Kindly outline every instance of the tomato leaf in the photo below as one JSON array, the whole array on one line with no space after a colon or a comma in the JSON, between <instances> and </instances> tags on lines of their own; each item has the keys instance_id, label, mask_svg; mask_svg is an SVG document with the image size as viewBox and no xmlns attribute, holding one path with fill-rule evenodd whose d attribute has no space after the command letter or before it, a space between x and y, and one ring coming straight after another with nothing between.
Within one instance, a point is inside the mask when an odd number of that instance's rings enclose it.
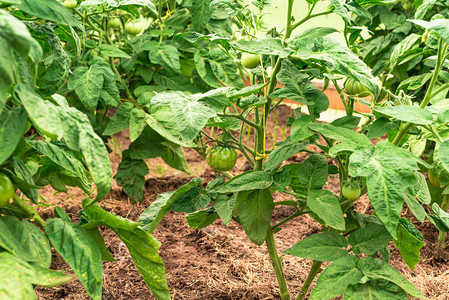
<instances>
[{"instance_id":1,"label":"tomato leaf","mask_svg":"<svg viewBox=\"0 0 449 300\"><path fill-rule=\"evenodd\" d=\"M73 270L85 288L88 293L93 299L97 300L101 299L102 293L102 276L103 268L101 260L101 253L94 239L78 224L66 222L61 219L57 218L55 219L48 219L45 231L55 249Z\"/></svg>"},{"instance_id":2,"label":"tomato leaf","mask_svg":"<svg viewBox=\"0 0 449 300\"><path fill-rule=\"evenodd\" d=\"M348 245L346 238L334 232L325 232L312 235L304 239L296 244L290 248L284 251L284 253L304 258L316 260L321 261L333 261L341 257L349 255L345 249Z\"/></svg>"},{"instance_id":3,"label":"tomato leaf","mask_svg":"<svg viewBox=\"0 0 449 300\"><path fill-rule=\"evenodd\" d=\"M350 158L349 171L350 176L356 177L361 176L366 177L369 198L374 207L376 214L385 225L387 229L393 237L396 237L396 231L404 200L404 190L408 187L413 186L416 182L414 171L418 169L417 162L417 158L410 153L393 145L386 141L381 141L373 148L363 150L359 150L353 153Z\"/></svg>"},{"instance_id":4,"label":"tomato leaf","mask_svg":"<svg viewBox=\"0 0 449 300\"><path fill-rule=\"evenodd\" d=\"M334 298L344 293L348 285L352 284L356 284L362 279L363 275L357 267L357 263L359 260L356 256L350 255L346 255L336 260L323 271L319 276L315 287L314 287L310 296L310 300L325 299L329 299Z\"/></svg>"},{"instance_id":5,"label":"tomato leaf","mask_svg":"<svg viewBox=\"0 0 449 300\"><path fill-rule=\"evenodd\" d=\"M248 237L257 245L261 245L265 240L270 224L272 218L271 213L274 207L273 197L268 189L262 189L260 190L239 192L236 200L235 211L238 216L239 221Z\"/></svg>"}]
</instances>

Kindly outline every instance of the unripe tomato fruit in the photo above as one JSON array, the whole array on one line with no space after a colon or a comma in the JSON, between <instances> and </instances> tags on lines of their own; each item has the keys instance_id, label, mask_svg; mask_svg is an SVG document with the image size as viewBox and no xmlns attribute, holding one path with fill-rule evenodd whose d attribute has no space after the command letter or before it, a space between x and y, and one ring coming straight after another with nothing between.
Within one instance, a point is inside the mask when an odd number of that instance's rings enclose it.
<instances>
[{"instance_id":1,"label":"unripe tomato fruit","mask_svg":"<svg viewBox=\"0 0 449 300\"><path fill-rule=\"evenodd\" d=\"M406 2L402 4L403 9L407 11L411 11L413 6L414 5L410 2Z\"/></svg>"},{"instance_id":2,"label":"unripe tomato fruit","mask_svg":"<svg viewBox=\"0 0 449 300\"><path fill-rule=\"evenodd\" d=\"M112 18L108 20L108 27L111 28L119 28L121 24L120 19L118 18Z\"/></svg>"},{"instance_id":3,"label":"unripe tomato fruit","mask_svg":"<svg viewBox=\"0 0 449 300\"><path fill-rule=\"evenodd\" d=\"M64 6L69 9L74 9L77 5L77 3L78 5L77 0L65 0L64 2Z\"/></svg>"},{"instance_id":4,"label":"unripe tomato fruit","mask_svg":"<svg viewBox=\"0 0 449 300\"><path fill-rule=\"evenodd\" d=\"M371 93L368 88L359 82L351 78L348 78L345 82L344 86L346 94L353 96L365 97L371 95Z\"/></svg>"},{"instance_id":5,"label":"unripe tomato fruit","mask_svg":"<svg viewBox=\"0 0 449 300\"><path fill-rule=\"evenodd\" d=\"M341 191L344 198L351 201L355 200L360 197L361 191L361 190L358 184L355 182L347 181L343 186Z\"/></svg>"},{"instance_id":6,"label":"unripe tomato fruit","mask_svg":"<svg viewBox=\"0 0 449 300\"><path fill-rule=\"evenodd\" d=\"M143 27L143 26L142 22L138 21L132 21L125 24L125 30L128 34L132 35L136 35L140 33L142 31Z\"/></svg>"},{"instance_id":7,"label":"unripe tomato fruit","mask_svg":"<svg viewBox=\"0 0 449 300\"><path fill-rule=\"evenodd\" d=\"M9 178L3 173L0 173L0 208L5 206L10 202L8 201L14 197L15 191L13 184Z\"/></svg>"},{"instance_id":8,"label":"unripe tomato fruit","mask_svg":"<svg viewBox=\"0 0 449 300\"><path fill-rule=\"evenodd\" d=\"M216 171L222 172L231 170L235 166L237 159L237 155L236 151L232 148L228 148L224 147L215 146L210 148L206 156L206 161L210 167Z\"/></svg>"},{"instance_id":9,"label":"unripe tomato fruit","mask_svg":"<svg viewBox=\"0 0 449 300\"><path fill-rule=\"evenodd\" d=\"M436 167L432 167L428 172L428 178L431 184L439 188L441 185L437 168Z\"/></svg>"},{"instance_id":10,"label":"unripe tomato fruit","mask_svg":"<svg viewBox=\"0 0 449 300\"><path fill-rule=\"evenodd\" d=\"M243 53L241 57L241 62L244 67L248 69L252 69L258 66L260 62L260 55L255 54Z\"/></svg>"}]
</instances>

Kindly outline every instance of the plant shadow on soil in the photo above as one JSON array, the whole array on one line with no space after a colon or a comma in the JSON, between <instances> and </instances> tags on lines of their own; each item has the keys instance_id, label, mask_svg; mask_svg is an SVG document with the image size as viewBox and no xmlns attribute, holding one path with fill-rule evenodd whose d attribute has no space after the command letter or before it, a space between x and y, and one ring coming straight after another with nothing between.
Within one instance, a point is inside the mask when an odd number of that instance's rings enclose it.
<instances>
[{"instance_id":1,"label":"plant shadow on soil","mask_svg":"<svg viewBox=\"0 0 449 300\"><path fill-rule=\"evenodd\" d=\"M232 221L228 228L219 220L204 229L196 230L189 228L185 220L185 214L170 212L162 221L153 234L162 244L159 252L165 264L168 284L173 299L279 299L277 285L265 245L259 247L251 242L237 223ZM152 159L147 161L151 170L145 185L143 204L133 204L122 190L114 182L112 191L99 203L104 209L113 213L136 221L143 210L153 202L159 193L174 190L187 182L195 175L204 179L204 184L215 178L215 172L208 167L204 159L191 149L186 149L186 155L191 171L190 175L174 170L163 164L162 159ZM407 209L403 212L423 234L426 244L421 251L421 260L414 270L409 269L400 256L399 252L391 242L391 263L430 299L449 299L449 247L439 256L436 251L438 232L429 222L419 223ZM117 262L104 262L103 287L103 299L154 299L134 265L126 247L110 229L101 229L107 247ZM320 231L321 225L308 216L301 216L286 224L276 236L276 242L280 253L306 237ZM69 189L68 193L55 194L53 189L47 188L40 192L52 206L39 209L43 217L52 217L53 205L57 205L66 210L73 221L77 220L82 200L86 196L78 189ZM282 256L287 281L290 291L295 295L299 291L311 265L311 261L287 255ZM63 285L52 289L37 288L38 299L90 299L78 279L75 278ZM280 105L280 113L271 118L268 123L269 137L273 138L268 144L284 139L287 117L292 113L290 107ZM273 213L273 222L279 221L294 212L291 207L279 207ZM365 195L356 203L356 211L369 213L372 209ZM59 255L54 254L51 268L70 270ZM128 147L127 132L121 132L115 138L122 151ZM325 188L337 193L339 192L338 177L331 177ZM240 154L238 163L232 172L239 174L249 168ZM116 170L121 156L116 152L112 152L111 159L113 169ZM289 159L288 163L302 162L308 155L301 153ZM275 201L290 199L288 195L275 193Z\"/></svg>"}]
</instances>

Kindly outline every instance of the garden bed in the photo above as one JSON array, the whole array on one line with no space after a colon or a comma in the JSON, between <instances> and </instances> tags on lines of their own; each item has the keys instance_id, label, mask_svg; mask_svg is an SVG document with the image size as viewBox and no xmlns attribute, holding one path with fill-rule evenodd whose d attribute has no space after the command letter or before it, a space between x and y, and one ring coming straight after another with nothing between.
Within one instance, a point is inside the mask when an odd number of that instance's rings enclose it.
<instances>
[{"instance_id":1,"label":"garden bed","mask_svg":"<svg viewBox=\"0 0 449 300\"><path fill-rule=\"evenodd\" d=\"M159 252L165 264L168 284L173 299L279 299L276 281L265 245L259 247L250 241L238 224L232 221L228 228L218 219L212 225L200 230L195 230L188 227L183 214L171 212L164 218L153 234L163 244ZM153 159L147 161L151 171L147 178L144 193L144 203L134 205L114 182L113 190L99 203L106 210L132 220L137 220L142 211L154 201L159 193L174 190L195 176L203 178L205 184L215 177L215 172L208 167L203 158L191 149L186 149L186 156L191 171L190 175L174 170L165 165L161 159ZM430 299L449 299L449 293L447 285L449 281L449 248L441 256L435 251L439 232L427 221L421 224L405 209L403 213L408 216L423 235L426 245L421 251L421 260L414 270L410 270L401 258L398 251L391 242L391 263L425 295ZM113 232L107 229L102 232L108 249L117 261L104 263L103 288L103 299L154 299L134 265L126 247ZM279 251L285 250L306 237L319 231L322 227L308 216L304 215L284 225L284 229L275 236ZM80 189L69 189L68 193L55 194L49 187L41 192L49 204L61 206L68 212L72 220L76 220L84 197ZM291 291L298 292L307 275L312 261L284 254L283 258L287 282ZM38 288L38 299L89 299L79 280L75 278L66 284L52 289ZM278 115L272 115L268 125L271 146L274 141L280 141L287 132L283 132L287 118L291 113L291 109L286 106L282 106ZM287 206L273 212L273 221L275 222L293 213ZM59 256L53 255L52 269L70 269ZM368 211L372 209L365 195L356 205L357 211ZM127 132L116 135L117 143L123 151L127 147ZM325 188L338 193L338 178L331 178ZM240 158L234 170L236 174L248 169L248 165ZM117 169L120 159L118 151L111 153L113 168ZM308 156L300 152L288 160L291 162L301 162ZM44 218L52 216L53 206L39 209ZM275 193L275 201L285 200L285 196Z\"/></svg>"}]
</instances>

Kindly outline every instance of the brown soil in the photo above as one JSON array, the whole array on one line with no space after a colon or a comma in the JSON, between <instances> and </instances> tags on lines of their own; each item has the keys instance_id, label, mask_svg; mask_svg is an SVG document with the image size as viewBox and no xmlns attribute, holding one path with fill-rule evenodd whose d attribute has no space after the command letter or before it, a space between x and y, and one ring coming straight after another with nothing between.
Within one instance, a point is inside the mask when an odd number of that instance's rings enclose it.
<instances>
[{"instance_id":1,"label":"brown soil","mask_svg":"<svg viewBox=\"0 0 449 300\"><path fill-rule=\"evenodd\" d=\"M279 299L277 285L265 245L258 247L248 239L238 224L232 221L228 228L219 219L210 226L200 230L193 230L187 226L184 214L171 212L165 217L155 231L154 236L163 244L159 252L165 264L168 283L173 299ZM207 165L202 157L190 149L185 150L191 171L190 175L171 169L159 159L147 160L151 170L146 183L143 204L133 204L114 182L113 190L99 203L103 208L116 214L136 221L143 210L151 204L159 193L176 189L188 181L194 176L202 177L206 183L215 177L215 173ZM416 220L415 224L424 236L426 245L421 252L422 259L414 270L410 270L403 261L395 247L391 245L391 263L430 299L449 299L448 283L449 279L449 249L442 255L436 254L437 230L428 222L421 224ZM104 263L103 299L155 299L141 278L125 246L111 230L105 228L102 232L108 249L117 261ZM306 237L319 231L322 227L308 216L301 216L283 226L283 230L276 235L276 242L280 253ZM307 275L311 261L284 254L282 257L289 289L295 294L299 291ZM68 194L62 193L54 194L53 190L47 188L41 191L48 203L64 208L73 220L77 220L77 213L81 208L81 202L84 196L79 189L69 189ZM80 282L75 278L66 284L52 289L37 288L38 299L89 299ZM275 119L271 119L268 127L272 140L283 140L285 121L292 111L287 107L281 106L280 112ZM287 207L280 207L273 212L273 221L275 222L291 214L292 210ZM127 133L123 132L115 137L121 150L128 148ZM58 255L54 255L52 265L56 269L70 269ZM366 197L357 202L357 211L367 211L372 210ZM249 168L243 159L239 160L233 172L237 174ZM326 188L338 193L338 178L331 178ZM110 155L115 171L120 160L119 150ZM45 217L51 217L53 207L40 208L40 213ZM291 158L291 162L304 160L305 154L299 154ZM289 196L275 194L275 201L286 200Z\"/></svg>"}]
</instances>

